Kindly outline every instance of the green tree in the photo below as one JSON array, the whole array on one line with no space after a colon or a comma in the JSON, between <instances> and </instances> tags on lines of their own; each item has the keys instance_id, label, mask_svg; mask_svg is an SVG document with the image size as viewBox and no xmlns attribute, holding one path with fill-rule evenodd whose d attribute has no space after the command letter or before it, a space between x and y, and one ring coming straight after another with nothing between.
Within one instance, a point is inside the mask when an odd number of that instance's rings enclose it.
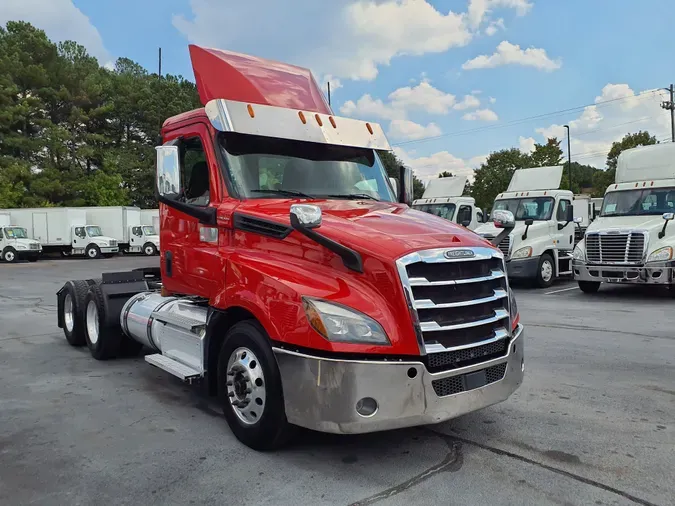
<instances>
[{"instance_id":1,"label":"green tree","mask_svg":"<svg viewBox=\"0 0 675 506\"><path fill-rule=\"evenodd\" d=\"M451 172L447 171L443 171L437 175L439 176L437 177L442 178L449 177L453 177L453 175Z\"/></svg>"},{"instance_id":2,"label":"green tree","mask_svg":"<svg viewBox=\"0 0 675 506\"><path fill-rule=\"evenodd\" d=\"M534 151L529 155L529 159L527 162L527 167L547 167L560 165L563 153L560 147L560 142L555 138L548 138L546 144L535 144Z\"/></svg>"},{"instance_id":3,"label":"green tree","mask_svg":"<svg viewBox=\"0 0 675 506\"><path fill-rule=\"evenodd\" d=\"M475 198L477 206L483 208L491 206L496 196L507 189L513 174L515 170L529 166L530 159L528 155L523 154L518 148L510 148L491 153L486 160L474 173L474 179L471 190L471 195Z\"/></svg>"}]
</instances>

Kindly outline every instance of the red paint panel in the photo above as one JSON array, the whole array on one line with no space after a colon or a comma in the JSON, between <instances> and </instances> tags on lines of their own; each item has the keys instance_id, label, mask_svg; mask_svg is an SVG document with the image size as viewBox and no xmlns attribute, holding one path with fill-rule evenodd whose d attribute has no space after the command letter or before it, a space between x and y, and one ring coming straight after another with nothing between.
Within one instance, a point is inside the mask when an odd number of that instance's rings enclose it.
<instances>
[{"instance_id":1,"label":"red paint panel","mask_svg":"<svg viewBox=\"0 0 675 506\"><path fill-rule=\"evenodd\" d=\"M200 99L204 105L214 99L223 99L316 112L331 115L331 110L320 88L309 70L301 67L233 52L190 45L189 50Z\"/></svg>"}]
</instances>

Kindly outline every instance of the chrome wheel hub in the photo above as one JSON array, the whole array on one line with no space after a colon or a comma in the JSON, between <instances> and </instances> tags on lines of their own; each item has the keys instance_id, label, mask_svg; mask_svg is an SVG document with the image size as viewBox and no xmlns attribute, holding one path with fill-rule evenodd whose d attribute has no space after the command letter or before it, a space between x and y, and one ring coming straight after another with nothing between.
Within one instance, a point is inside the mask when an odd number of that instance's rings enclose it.
<instances>
[{"instance_id":1,"label":"chrome wheel hub","mask_svg":"<svg viewBox=\"0 0 675 506\"><path fill-rule=\"evenodd\" d=\"M547 282L550 281L553 276L553 268L552 264L548 261L544 261L542 264L541 269L541 275L543 280Z\"/></svg>"},{"instance_id":2,"label":"chrome wheel hub","mask_svg":"<svg viewBox=\"0 0 675 506\"><path fill-rule=\"evenodd\" d=\"M92 344L96 344L98 340L99 336L99 317L97 308L95 303L93 300L89 301L86 312L86 322L87 332L89 339Z\"/></svg>"},{"instance_id":3,"label":"chrome wheel hub","mask_svg":"<svg viewBox=\"0 0 675 506\"><path fill-rule=\"evenodd\" d=\"M226 384L228 397L233 410L237 416L244 424L251 425L257 422L263 414L266 398L266 386L262 368L257 358L250 349L242 347L235 350L228 359Z\"/></svg>"},{"instance_id":4,"label":"chrome wheel hub","mask_svg":"<svg viewBox=\"0 0 675 506\"><path fill-rule=\"evenodd\" d=\"M64 312L63 316L66 329L69 333L72 333L74 328L74 308L72 296L68 293L67 293L64 300Z\"/></svg>"}]
</instances>

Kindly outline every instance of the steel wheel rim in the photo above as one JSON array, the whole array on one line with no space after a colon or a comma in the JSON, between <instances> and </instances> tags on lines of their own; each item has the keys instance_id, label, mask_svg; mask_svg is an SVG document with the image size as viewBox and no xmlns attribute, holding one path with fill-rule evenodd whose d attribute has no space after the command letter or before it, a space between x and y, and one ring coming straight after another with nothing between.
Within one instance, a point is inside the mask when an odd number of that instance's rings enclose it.
<instances>
[{"instance_id":1,"label":"steel wheel rim","mask_svg":"<svg viewBox=\"0 0 675 506\"><path fill-rule=\"evenodd\" d=\"M97 254L96 249L94 248L90 248L88 251L88 256L91 258L95 258Z\"/></svg>"},{"instance_id":2,"label":"steel wheel rim","mask_svg":"<svg viewBox=\"0 0 675 506\"><path fill-rule=\"evenodd\" d=\"M92 344L96 344L98 342L99 334L99 324L98 311L95 303L92 299L88 304L86 314L86 322L87 332L89 339Z\"/></svg>"},{"instance_id":3,"label":"steel wheel rim","mask_svg":"<svg viewBox=\"0 0 675 506\"><path fill-rule=\"evenodd\" d=\"M232 409L240 421L246 425L253 425L260 419L264 411L266 400L266 385L262 368L258 359L250 349L241 347L233 351L228 361L226 383L228 398Z\"/></svg>"},{"instance_id":4,"label":"steel wheel rim","mask_svg":"<svg viewBox=\"0 0 675 506\"><path fill-rule=\"evenodd\" d=\"M150 256L154 254L154 248L151 246L147 246L145 249L145 251L146 255Z\"/></svg>"},{"instance_id":5,"label":"steel wheel rim","mask_svg":"<svg viewBox=\"0 0 675 506\"><path fill-rule=\"evenodd\" d=\"M5 254L5 260L8 262L13 262L15 258L15 255L13 251L7 251Z\"/></svg>"},{"instance_id":6,"label":"steel wheel rim","mask_svg":"<svg viewBox=\"0 0 675 506\"><path fill-rule=\"evenodd\" d=\"M543 280L546 282L550 281L553 275L553 268L551 262L547 260L545 260L542 264L541 271L541 275Z\"/></svg>"},{"instance_id":7,"label":"steel wheel rim","mask_svg":"<svg viewBox=\"0 0 675 506\"><path fill-rule=\"evenodd\" d=\"M74 309L73 300L71 294L67 293L64 300L64 322L66 329L69 333L72 333L74 328Z\"/></svg>"}]
</instances>

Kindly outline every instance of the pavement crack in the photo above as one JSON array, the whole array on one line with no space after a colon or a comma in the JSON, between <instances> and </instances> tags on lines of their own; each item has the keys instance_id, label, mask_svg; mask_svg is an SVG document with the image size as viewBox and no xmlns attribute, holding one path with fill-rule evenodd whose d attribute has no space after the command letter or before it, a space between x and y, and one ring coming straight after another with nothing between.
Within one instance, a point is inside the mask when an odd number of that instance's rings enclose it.
<instances>
[{"instance_id":1,"label":"pavement crack","mask_svg":"<svg viewBox=\"0 0 675 506\"><path fill-rule=\"evenodd\" d=\"M443 438L448 445L449 450L443 461L429 468L400 484L385 490L369 497L350 504L349 506L366 506L390 498L418 485L423 482L436 475L443 472L456 472L462 467L463 463L462 443L457 440L450 440Z\"/></svg>"},{"instance_id":2,"label":"pavement crack","mask_svg":"<svg viewBox=\"0 0 675 506\"><path fill-rule=\"evenodd\" d=\"M593 487L595 487L622 497L636 504L643 506L658 506L657 504L635 496L629 493L589 478L539 462L524 456L515 453L490 446L465 438L459 436L444 434L428 428L427 430L445 439L449 444L452 442L459 442L485 450L500 456L508 457L525 463L530 464L566 477Z\"/></svg>"}]
</instances>

